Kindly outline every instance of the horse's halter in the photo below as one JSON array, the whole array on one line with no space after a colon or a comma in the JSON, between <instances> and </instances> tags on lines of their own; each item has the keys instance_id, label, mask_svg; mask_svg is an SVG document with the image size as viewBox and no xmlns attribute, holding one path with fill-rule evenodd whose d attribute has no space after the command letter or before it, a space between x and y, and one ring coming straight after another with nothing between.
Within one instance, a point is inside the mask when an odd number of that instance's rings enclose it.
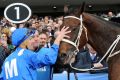
<instances>
[{"instance_id":1,"label":"horse's halter","mask_svg":"<svg viewBox=\"0 0 120 80\"><path fill-rule=\"evenodd\" d=\"M83 29L85 29L85 32L87 41L88 41L87 30L84 26L82 22L83 21L82 16L81 14L80 17L81 18L78 18L74 16L67 16L63 18L74 18L78 20L79 20L81 25L80 26L78 35L75 41L76 42L71 41L67 39L62 39L62 41L66 42L74 46L76 49L74 52L74 54L77 54L78 50L79 52L78 45L79 47L79 42ZM115 53L112 54L112 53L115 48L117 44L120 40L120 35L118 35L117 39L114 41L105 54L100 60L98 63L101 63L105 57L109 54L108 58L107 56L107 62L109 59L110 58L120 53L120 50L115 52ZM99 69L94 69L94 67L93 67L89 69L79 69L72 66L70 62L70 64L71 68L79 71L83 71L96 70L100 70L108 68L107 67Z\"/></svg>"},{"instance_id":2,"label":"horse's halter","mask_svg":"<svg viewBox=\"0 0 120 80\"><path fill-rule=\"evenodd\" d=\"M79 20L81 25L79 27L79 32L77 37L75 41L76 42L71 41L67 39L63 39L61 40L72 45L76 48L76 51L75 49L74 54L78 54L76 53L79 52L78 45L79 47L80 42L79 42L83 29L85 30L86 38L88 42L87 31L87 29L85 28L83 24L83 19L81 14L80 17L80 18L73 16L67 16L63 18L74 18L78 20Z\"/></svg>"},{"instance_id":3,"label":"horse's halter","mask_svg":"<svg viewBox=\"0 0 120 80\"><path fill-rule=\"evenodd\" d=\"M80 15L80 18L78 18L74 16L67 16L63 18L75 18L76 19L79 20L81 25L80 24L79 32L77 38L76 38L75 42L71 41L67 39L64 39L62 41L69 43L69 44L73 45L77 49L74 51L74 55L77 54L78 51L79 51L78 46L79 46L79 42L83 29L85 29L86 38L88 42L87 29L84 26L82 22L83 22L82 15ZM115 52L115 53L112 54L112 53L115 48L118 42L120 41L120 35L118 35L117 39L112 44L105 54L100 60L98 63L101 63L105 57L109 54L109 56L107 57L107 62L109 59L110 58L120 53L120 50ZM79 71L89 71L89 70L102 70L102 69L107 69L108 67L105 67L106 68L94 69L94 67L90 68L90 69L78 69L78 68L73 67L70 62L70 66L71 68ZM110 54L109 53L110 53Z\"/></svg>"}]
</instances>

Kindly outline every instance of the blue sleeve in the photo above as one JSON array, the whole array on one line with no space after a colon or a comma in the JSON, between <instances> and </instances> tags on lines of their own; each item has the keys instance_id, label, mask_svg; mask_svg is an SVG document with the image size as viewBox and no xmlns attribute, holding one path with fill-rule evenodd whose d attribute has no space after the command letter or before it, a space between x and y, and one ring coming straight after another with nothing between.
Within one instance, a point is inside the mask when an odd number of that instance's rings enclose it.
<instances>
[{"instance_id":1,"label":"blue sleeve","mask_svg":"<svg viewBox=\"0 0 120 80\"><path fill-rule=\"evenodd\" d=\"M34 67L36 67L36 68L44 66L49 65L55 64L57 58L59 46L55 44L54 44L50 47L52 48L41 48L38 52L31 56L31 58L30 58Z\"/></svg>"},{"instance_id":2,"label":"blue sleeve","mask_svg":"<svg viewBox=\"0 0 120 80\"><path fill-rule=\"evenodd\" d=\"M3 73L1 71L0 76L0 80L4 80L3 77Z\"/></svg>"}]
</instances>

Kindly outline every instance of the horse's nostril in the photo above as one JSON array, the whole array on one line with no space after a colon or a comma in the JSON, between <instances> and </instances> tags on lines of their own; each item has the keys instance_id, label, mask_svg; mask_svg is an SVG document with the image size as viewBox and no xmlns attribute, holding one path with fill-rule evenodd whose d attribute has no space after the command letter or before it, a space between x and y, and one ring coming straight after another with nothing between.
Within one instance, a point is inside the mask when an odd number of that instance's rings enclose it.
<instances>
[{"instance_id":1,"label":"horse's nostril","mask_svg":"<svg viewBox=\"0 0 120 80\"><path fill-rule=\"evenodd\" d=\"M68 55L64 53L60 55L62 56L60 57L66 57Z\"/></svg>"}]
</instances>

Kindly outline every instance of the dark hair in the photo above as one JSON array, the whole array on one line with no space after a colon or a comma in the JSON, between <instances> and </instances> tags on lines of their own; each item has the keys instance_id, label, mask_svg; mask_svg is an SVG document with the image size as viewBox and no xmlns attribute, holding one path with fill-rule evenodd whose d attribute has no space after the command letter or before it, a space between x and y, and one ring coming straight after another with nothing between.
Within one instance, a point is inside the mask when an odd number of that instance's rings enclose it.
<instances>
[{"instance_id":1,"label":"dark hair","mask_svg":"<svg viewBox=\"0 0 120 80\"><path fill-rule=\"evenodd\" d=\"M30 23L26 22L24 26L27 28L31 27L30 26Z\"/></svg>"}]
</instances>

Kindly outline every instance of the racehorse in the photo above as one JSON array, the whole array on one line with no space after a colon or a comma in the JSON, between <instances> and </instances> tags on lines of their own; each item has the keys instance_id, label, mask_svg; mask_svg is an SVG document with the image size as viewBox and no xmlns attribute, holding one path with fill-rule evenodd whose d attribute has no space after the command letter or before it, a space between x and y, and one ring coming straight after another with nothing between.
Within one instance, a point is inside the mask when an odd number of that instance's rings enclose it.
<instances>
[{"instance_id":1,"label":"racehorse","mask_svg":"<svg viewBox=\"0 0 120 80\"><path fill-rule=\"evenodd\" d=\"M81 9L75 9L71 11L68 11L68 15L64 17L63 23L61 27L59 28L62 28L62 26L69 26L69 30L71 30L71 33L67 34L71 37L68 40L67 38L63 39L63 40L60 45L59 54L58 58L61 64L66 65L64 64L69 64L73 55L77 54L78 50L82 48L86 43L88 43L99 53L101 53L100 56L104 56L103 60L104 59L107 59L108 61L108 71L109 75L108 76L109 80L120 80L120 54L118 54L120 51L120 41L119 43L120 37L120 24L107 21L93 14L83 12L84 10L83 5ZM108 54L105 54L106 53Z\"/></svg>"}]
</instances>

